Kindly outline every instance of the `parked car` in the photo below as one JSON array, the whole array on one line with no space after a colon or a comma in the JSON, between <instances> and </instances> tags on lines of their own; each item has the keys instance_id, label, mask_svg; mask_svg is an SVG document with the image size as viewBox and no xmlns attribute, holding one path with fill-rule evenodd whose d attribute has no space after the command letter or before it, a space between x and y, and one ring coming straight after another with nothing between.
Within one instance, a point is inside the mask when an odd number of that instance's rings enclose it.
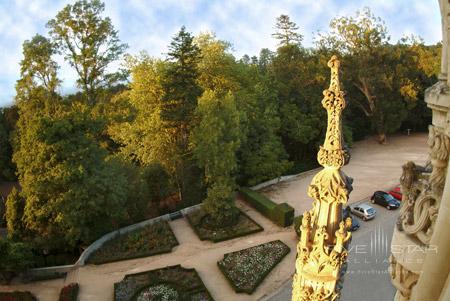
<instances>
[{"instance_id":1,"label":"parked car","mask_svg":"<svg viewBox=\"0 0 450 301\"><path fill-rule=\"evenodd\" d=\"M355 215L361 218L365 221L369 220L374 218L376 214L376 210L374 208L367 204L363 203L364 204L360 204L353 207L351 207L351 212Z\"/></svg>"},{"instance_id":2,"label":"parked car","mask_svg":"<svg viewBox=\"0 0 450 301\"><path fill-rule=\"evenodd\" d=\"M374 204L377 204L382 206L388 209L388 210L392 209L396 209L400 207L400 202L391 195L390 194L383 191L376 191L371 198L371 202Z\"/></svg>"},{"instance_id":3,"label":"parked car","mask_svg":"<svg viewBox=\"0 0 450 301\"><path fill-rule=\"evenodd\" d=\"M391 195L395 198L400 201L402 200L402 194L400 186L398 186L389 191L390 196Z\"/></svg>"},{"instance_id":4,"label":"parked car","mask_svg":"<svg viewBox=\"0 0 450 301\"><path fill-rule=\"evenodd\" d=\"M360 224L358 220L355 218L351 217L350 212L351 214L351 210L350 206L346 206L343 210L343 218L344 220L349 217L352 219L352 224L350 228L350 231L354 232L360 228Z\"/></svg>"}]
</instances>

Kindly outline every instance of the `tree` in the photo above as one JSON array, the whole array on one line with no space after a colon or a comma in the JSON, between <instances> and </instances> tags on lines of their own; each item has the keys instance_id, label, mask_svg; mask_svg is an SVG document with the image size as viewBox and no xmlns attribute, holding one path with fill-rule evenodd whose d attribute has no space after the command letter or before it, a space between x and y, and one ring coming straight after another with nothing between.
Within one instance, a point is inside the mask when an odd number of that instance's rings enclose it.
<instances>
[{"instance_id":1,"label":"tree","mask_svg":"<svg viewBox=\"0 0 450 301\"><path fill-rule=\"evenodd\" d=\"M199 164L204 170L205 182L207 186L207 196L203 203L203 209L207 214L209 221L212 226L224 227L234 222L237 213L234 204L234 190L235 186L234 173L237 168L237 162L236 153L240 143L240 132L239 128L240 120L240 116L236 106L234 96L230 93L223 95L207 89L199 100L199 105L197 109L197 114L200 121L194 130L192 138L192 148L196 159Z\"/></svg>"},{"instance_id":2,"label":"tree","mask_svg":"<svg viewBox=\"0 0 450 301\"><path fill-rule=\"evenodd\" d=\"M271 35L276 39L279 40L279 46L296 45L300 45L301 41L303 40L303 36L297 32L298 28L295 22L291 21L289 16L282 14L277 19L276 23L275 28L277 32Z\"/></svg>"},{"instance_id":3,"label":"tree","mask_svg":"<svg viewBox=\"0 0 450 301\"><path fill-rule=\"evenodd\" d=\"M355 17L343 17L334 19L330 22L331 32L326 35L321 35L317 45L321 48L334 49L340 53L343 58L342 66L344 82L349 93L347 99L356 106L370 119L372 127L376 132L380 143L386 143L386 134L397 130L407 115L406 102L412 94L414 87L401 66L412 62L405 61L406 57L399 50L388 43L390 38L386 27L383 21L372 14L370 10L367 8L362 11L358 11Z\"/></svg>"},{"instance_id":4,"label":"tree","mask_svg":"<svg viewBox=\"0 0 450 301\"><path fill-rule=\"evenodd\" d=\"M235 92L241 88L236 71L236 64L235 59L229 51L231 47L230 43L223 41L217 39L214 33L203 33L196 37L194 41L199 49L201 55L198 62L198 82L201 88L204 90L210 89L220 93L227 93L229 90Z\"/></svg>"},{"instance_id":5,"label":"tree","mask_svg":"<svg viewBox=\"0 0 450 301\"><path fill-rule=\"evenodd\" d=\"M0 283L8 285L10 281L17 273L25 271L28 268L32 266L33 252L32 254L31 250L28 245L20 242L15 242L4 238L0 238L0 256L2 259L0 262Z\"/></svg>"},{"instance_id":6,"label":"tree","mask_svg":"<svg viewBox=\"0 0 450 301\"><path fill-rule=\"evenodd\" d=\"M125 178L116 165L106 161L107 152L99 146L96 140L102 127L100 122L90 117L85 108L68 108L62 114L51 117L43 116L36 122L31 123L21 134L21 147L14 154L13 158L17 165L22 189L21 195L25 200L24 215L22 219L31 235L37 238L32 240L39 248L50 249L70 250L78 246L88 244L103 234L114 229L123 217L124 202L127 195Z\"/></svg>"},{"instance_id":7,"label":"tree","mask_svg":"<svg viewBox=\"0 0 450 301\"><path fill-rule=\"evenodd\" d=\"M107 67L122 55L127 47L127 45L120 42L117 31L115 30L109 17L102 17L105 7L104 3L98 0L81 0L66 6L56 15L56 17L48 22L47 26L50 30L50 35L56 44L65 56L65 58L76 71L79 77L77 81L79 86L83 91L88 103L93 104L96 102L99 92L105 85L109 85L120 79L120 73L108 73Z\"/></svg>"},{"instance_id":8,"label":"tree","mask_svg":"<svg viewBox=\"0 0 450 301\"><path fill-rule=\"evenodd\" d=\"M288 160L288 156L282 143L281 138L278 134L281 126L281 122L277 96L276 92L267 80L259 79L260 82L256 83L246 101L244 110L247 115L241 126L243 134L241 146L239 150L239 178L242 183L248 185L255 185L263 181L275 178L280 176L288 170L292 165Z\"/></svg>"},{"instance_id":9,"label":"tree","mask_svg":"<svg viewBox=\"0 0 450 301\"><path fill-rule=\"evenodd\" d=\"M171 159L174 163L173 175L178 188L180 199L184 201L196 202L200 196L196 193L202 190L199 180L200 171L196 167L192 160L192 156L189 149L189 143L191 131L195 123L194 114L197 105L198 99L202 93L202 89L198 84L198 65L200 57L200 51L193 41L193 36L183 27L173 39L170 45L167 59L168 65L163 76L162 87L164 92L162 100L162 105L160 113L160 117L163 122L164 130L169 133L170 138L173 142L171 146L173 149L167 151L173 154Z\"/></svg>"},{"instance_id":10,"label":"tree","mask_svg":"<svg viewBox=\"0 0 450 301\"><path fill-rule=\"evenodd\" d=\"M279 131L284 147L289 155L290 161L294 162L296 172L314 167L315 157L319 146L322 142L326 128L326 122L320 122L326 118L326 113L321 104L322 94L327 84L326 74L330 72L326 66L326 59L318 52L302 48L296 45L289 45L279 47L269 70L274 81L271 89L276 90L279 105L280 127Z\"/></svg>"},{"instance_id":11,"label":"tree","mask_svg":"<svg viewBox=\"0 0 450 301\"><path fill-rule=\"evenodd\" d=\"M200 50L194 42L194 38L183 26L171 42L169 46L169 51L167 55L168 66L163 83L164 94L163 101L164 103L161 114L162 118L181 131L180 136L180 146L185 149L187 145L187 133L190 121L192 120L197 103L198 97L202 94L202 90L196 82L199 76L198 67L200 56Z\"/></svg>"},{"instance_id":12,"label":"tree","mask_svg":"<svg viewBox=\"0 0 450 301\"><path fill-rule=\"evenodd\" d=\"M26 98L30 96L32 89L41 88L47 92L47 97L50 97L56 93L56 90L61 81L57 77L58 64L52 58L56 53L55 45L48 39L41 35L37 34L30 40L26 40L23 44L23 52L24 58L20 63L21 67L20 74L20 78L17 82L16 91L17 89L17 101L25 100Z\"/></svg>"}]
</instances>

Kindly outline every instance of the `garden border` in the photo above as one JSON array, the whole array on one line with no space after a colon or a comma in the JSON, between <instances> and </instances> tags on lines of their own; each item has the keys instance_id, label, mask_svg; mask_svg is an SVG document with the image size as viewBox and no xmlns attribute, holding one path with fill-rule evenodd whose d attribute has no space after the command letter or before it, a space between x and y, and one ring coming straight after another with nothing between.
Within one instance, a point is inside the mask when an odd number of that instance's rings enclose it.
<instances>
[{"instance_id":1,"label":"garden border","mask_svg":"<svg viewBox=\"0 0 450 301\"><path fill-rule=\"evenodd\" d=\"M197 228L193 223L190 218L188 214L185 215L186 219L187 219L189 224L197 236L201 241L210 241L214 243L218 243L224 241L230 240L236 238L245 236L264 231L264 228L258 223L248 215L240 209L238 208L241 214L243 215L255 224L255 225L259 228L248 232L244 234L235 234L225 238L215 239L211 239L207 238L203 235L201 235Z\"/></svg>"},{"instance_id":2,"label":"garden border","mask_svg":"<svg viewBox=\"0 0 450 301\"><path fill-rule=\"evenodd\" d=\"M172 252L173 248L180 245L178 240L175 235L168 221L162 221L167 222L167 225L169 228L172 236L176 242L176 244L166 248L156 251L152 251L144 252L130 256L124 257L120 257L115 259L105 260L101 260L94 263L89 261L90 256L95 253L99 249L104 246L108 242L113 241L114 239L127 234L136 230L144 229L144 227L135 229L127 232L118 234L109 240L104 242L99 248L92 251L89 257L86 258L85 263L87 264L100 265L115 262L140 258L164 254ZM147 226L152 224L148 224Z\"/></svg>"},{"instance_id":3,"label":"garden border","mask_svg":"<svg viewBox=\"0 0 450 301\"><path fill-rule=\"evenodd\" d=\"M201 284L201 286L210 298L210 299L214 301L214 299L211 294L197 270L194 268L187 268L183 267L180 263L175 265L167 266L160 268L155 269L131 274L125 274L121 280L113 284L114 299L112 300L116 300L116 288L117 284L126 279L126 277L130 276L143 275L153 271L159 270L163 270L169 268L180 268L189 271L194 271L197 276L200 280ZM162 281L157 283L162 284L168 283L167 284L173 285L176 287L181 287L175 283L171 282L166 282ZM147 287L149 286L147 286L142 288L133 295L132 299L141 291Z\"/></svg>"},{"instance_id":4,"label":"garden border","mask_svg":"<svg viewBox=\"0 0 450 301\"><path fill-rule=\"evenodd\" d=\"M271 241L270 241L257 245L243 249L223 254L223 259L222 259L217 262L217 265L220 271L227 281L229 283L236 293L245 293L249 295L253 294L255 291L261 284L266 278L268 274L270 274L271 271L276 268L281 261L291 252L291 248L285 243L279 239ZM286 254L285 254L277 260L271 268L261 275L255 285L254 289L251 290L251 291L238 288L234 283L231 278L229 278L227 273L224 271L226 271L219 263L220 261L224 259L226 254L229 254L238 252L252 248L261 245L272 242L278 242L278 241L284 244L288 248Z\"/></svg>"}]
</instances>

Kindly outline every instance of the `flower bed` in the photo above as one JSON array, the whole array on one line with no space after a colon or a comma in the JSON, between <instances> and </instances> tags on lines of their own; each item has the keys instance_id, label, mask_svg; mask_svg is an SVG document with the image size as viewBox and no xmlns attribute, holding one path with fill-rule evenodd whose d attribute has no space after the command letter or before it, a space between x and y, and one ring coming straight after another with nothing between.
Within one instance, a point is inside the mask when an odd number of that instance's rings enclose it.
<instances>
[{"instance_id":1,"label":"flower bed","mask_svg":"<svg viewBox=\"0 0 450 301\"><path fill-rule=\"evenodd\" d=\"M253 247L230 253L225 254L223 259L217 263L219 268L237 293L244 292L251 295L259 285L274 267L290 252L290 248L285 244L279 240L276 240Z\"/></svg>"},{"instance_id":2,"label":"flower bed","mask_svg":"<svg viewBox=\"0 0 450 301\"><path fill-rule=\"evenodd\" d=\"M16 292L0 292L0 301L36 301L37 299L29 292L28 291L24 292L14 291Z\"/></svg>"},{"instance_id":3,"label":"flower bed","mask_svg":"<svg viewBox=\"0 0 450 301\"><path fill-rule=\"evenodd\" d=\"M59 301L77 301L79 287L78 283L71 283L68 285L64 286L61 290L59 298Z\"/></svg>"},{"instance_id":4,"label":"flower bed","mask_svg":"<svg viewBox=\"0 0 450 301\"><path fill-rule=\"evenodd\" d=\"M135 274L126 275L122 281L114 284L114 301L175 301L179 300L194 301L213 301L213 299L195 270L196 269L186 269L178 265Z\"/></svg>"},{"instance_id":5,"label":"flower bed","mask_svg":"<svg viewBox=\"0 0 450 301\"><path fill-rule=\"evenodd\" d=\"M122 234L107 242L101 247L92 253L85 262L95 264L100 264L135 258L144 257L171 252L173 247L178 245L178 242L167 221L161 221L130 232Z\"/></svg>"},{"instance_id":6,"label":"flower bed","mask_svg":"<svg viewBox=\"0 0 450 301\"><path fill-rule=\"evenodd\" d=\"M202 210L198 210L187 214L187 218L191 226L194 230L198 237L202 240L209 240L214 242L218 242L227 240L259 232L264 230L263 228L247 215L244 212L240 211L238 216L237 223L231 226L216 229L212 229L205 227L203 222L204 220L205 214Z\"/></svg>"}]
</instances>

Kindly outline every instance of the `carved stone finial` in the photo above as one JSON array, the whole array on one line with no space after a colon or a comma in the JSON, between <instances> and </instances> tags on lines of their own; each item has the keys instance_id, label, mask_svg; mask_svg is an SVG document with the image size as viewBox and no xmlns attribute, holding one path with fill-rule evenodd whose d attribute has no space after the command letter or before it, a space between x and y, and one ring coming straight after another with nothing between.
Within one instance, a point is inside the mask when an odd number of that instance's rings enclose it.
<instances>
[{"instance_id":1,"label":"carved stone finial","mask_svg":"<svg viewBox=\"0 0 450 301\"><path fill-rule=\"evenodd\" d=\"M342 112L346 105L344 98L344 92L340 90L339 73L339 69L340 63L336 56L333 56L328 63L328 65L331 69L331 76L329 88L323 91L324 99L323 97L322 104L327 111L328 119L327 130L324 144L320 149L318 155L318 162L325 167L332 166L337 168L341 167L345 164L346 158L343 143L341 118Z\"/></svg>"},{"instance_id":2,"label":"carved stone finial","mask_svg":"<svg viewBox=\"0 0 450 301\"><path fill-rule=\"evenodd\" d=\"M347 231L351 226L351 219L342 221L342 206L347 203L349 193L351 189L351 180L340 169L347 161L343 143L341 118L342 111L345 107L344 93L340 90L339 75L340 62L334 55L327 64L331 71L330 87L323 92L322 106L327 110L328 118L327 130L325 140L318 153L318 162L325 168L315 175L308 189L308 195L314 199L312 210L304 214L301 228L302 232L297 248L296 271L293 281L292 301L333 301L339 297L342 267L346 260L348 254L346 247L351 237L351 233Z\"/></svg>"}]
</instances>

